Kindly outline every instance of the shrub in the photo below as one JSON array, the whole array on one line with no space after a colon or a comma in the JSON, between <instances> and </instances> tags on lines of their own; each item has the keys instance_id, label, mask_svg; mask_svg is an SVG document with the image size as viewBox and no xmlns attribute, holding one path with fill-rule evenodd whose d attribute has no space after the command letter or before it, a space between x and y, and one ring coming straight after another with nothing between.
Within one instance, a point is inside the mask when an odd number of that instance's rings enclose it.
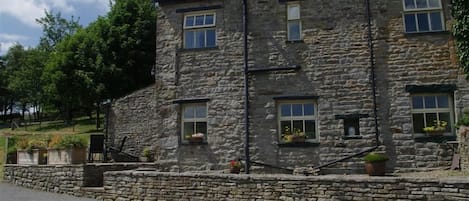
<instances>
[{"instance_id":1,"label":"shrub","mask_svg":"<svg viewBox=\"0 0 469 201\"><path fill-rule=\"evenodd\" d=\"M84 137L73 135L67 135L63 137L62 138L55 147L56 148L62 149L75 148L83 148L87 147L88 142L87 141Z\"/></svg>"},{"instance_id":2,"label":"shrub","mask_svg":"<svg viewBox=\"0 0 469 201\"><path fill-rule=\"evenodd\" d=\"M48 146L48 148L56 149L60 148L60 143L63 139L62 135L53 135L50 140Z\"/></svg>"},{"instance_id":3,"label":"shrub","mask_svg":"<svg viewBox=\"0 0 469 201\"><path fill-rule=\"evenodd\" d=\"M371 163L376 162L383 162L389 160L389 158L385 155L380 153L372 152L368 154L364 157L365 162Z\"/></svg>"}]
</instances>

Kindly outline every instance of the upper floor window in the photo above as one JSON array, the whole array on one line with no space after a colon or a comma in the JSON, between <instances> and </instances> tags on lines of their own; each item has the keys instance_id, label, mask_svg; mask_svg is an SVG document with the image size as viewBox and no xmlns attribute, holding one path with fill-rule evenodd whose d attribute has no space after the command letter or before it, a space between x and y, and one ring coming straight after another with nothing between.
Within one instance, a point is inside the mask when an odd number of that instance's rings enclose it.
<instances>
[{"instance_id":1,"label":"upper floor window","mask_svg":"<svg viewBox=\"0 0 469 201\"><path fill-rule=\"evenodd\" d=\"M301 36L302 29L301 25L300 10L300 6L298 2L294 2L296 3L289 3L287 6L287 23L288 41L297 41L302 39Z\"/></svg>"},{"instance_id":2,"label":"upper floor window","mask_svg":"<svg viewBox=\"0 0 469 201\"><path fill-rule=\"evenodd\" d=\"M291 100L289 101L283 101L279 102L278 107L278 119L279 133L280 141L284 143L294 142L294 139L290 139L293 137L302 137L302 140L311 141L318 141L317 128L317 116L316 105L315 101L311 100Z\"/></svg>"},{"instance_id":3,"label":"upper floor window","mask_svg":"<svg viewBox=\"0 0 469 201\"><path fill-rule=\"evenodd\" d=\"M416 94L411 96L412 102L412 110L413 132L416 133L426 133L431 136L431 132L427 132L425 128L434 127L440 127L442 133L452 133L452 125L454 125L453 116L452 101L451 97L447 94Z\"/></svg>"},{"instance_id":4,"label":"upper floor window","mask_svg":"<svg viewBox=\"0 0 469 201\"><path fill-rule=\"evenodd\" d=\"M403 0L404 12L404 18L405 32L408 33L429 32L444 31L444 20L441 2L441 0Z\"/></svg>"},{"instance_id":5,"label":"upper floor window","mask_svg":"<svg viewBox=\"0 0 469 201\"><path fill-rule=\"evenodd\" d=\"M184 17L184 48L189 49L193 48L197 48L216 47L216 17L215 13L199 13L197 14L189 14Z\"/></svg>"},{"instance_id":6,"label":"upper floor window","mask_svg":"<svg viewBox=\"0 0 469 201\"><path fill-rule=\"evenodd\" d=\"M199 143L202 142L206 142L207 138L207 110L206 103L198 103L196 104L187 104L183 105L182 110L182 136L183 142L195 142Z\"/></svg>"}]
</instances>

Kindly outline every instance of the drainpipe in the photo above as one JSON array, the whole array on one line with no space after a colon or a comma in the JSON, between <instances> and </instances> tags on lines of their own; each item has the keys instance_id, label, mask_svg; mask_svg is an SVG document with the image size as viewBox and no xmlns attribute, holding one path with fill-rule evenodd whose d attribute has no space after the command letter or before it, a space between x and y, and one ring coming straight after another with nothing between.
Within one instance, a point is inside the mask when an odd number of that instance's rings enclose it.
<instances>
[{"instance_id":1,"label":"drainpipe","mask_svg":"<svg viewBox=\"0 0 469 201\"><path fill-rule=\"evenodd\" d=\"M369 0L365 0L366 2L367 25L367 29L368 45L370 53L370 59L369 57L370 62L371 72L371 79L373 102L373 114L375 126L375 138L376 142L375 146L361 151L357 153L351 155L319 166L312 168L320 169L334 164L340 162L353 158L372 151L376 149L380 146L379 135L380 137L379 131L378 120L377 107L376 84L376 76L374 58L374 52L372 34L371 15L370 2Z\"/></svg>"},{"instance_id":2,"label":"drainpipe","mask_svg":"<svg viewBox=\"0 0 469 201\"><path fill-rule=\"evenodd\" d=\"M250 165L249 142L250 135L249 130L249 96L248 63L248 17L247 0L243 0L243 22L244 44L244 110L245 132L244 149L245 167L245 173L248 174L250 173Z\"/></svg>"}]
</instances>

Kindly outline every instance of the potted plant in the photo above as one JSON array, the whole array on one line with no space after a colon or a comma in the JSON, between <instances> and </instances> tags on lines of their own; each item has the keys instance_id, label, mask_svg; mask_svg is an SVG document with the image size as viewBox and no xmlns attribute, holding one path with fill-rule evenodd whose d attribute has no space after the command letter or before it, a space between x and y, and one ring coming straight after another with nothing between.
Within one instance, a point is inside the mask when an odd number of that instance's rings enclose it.
<instances>
[{"instance_id":1,"label":"potted plant","mask_svg":"<svg viewBox=\"0 0 469 201\"><path fill-rule=\"evenodd\" d=\"M152 151L150 147L145 147L142 152L142 154L140 158L141 161L144 162L152 162L154 158L153 155Z\"/></svg>"},{"instance_id":2,"label":"potted plant","mask_svg":"<svg viewBox=\"0 0 469 201\"><path fill-rule=\"evenodd\" d=\"M47 141L44 139L29 139L25 137L19 140L17 144L17 163L20 164L25 165L29 165L46 164L47 160L47 149L46 151L47 145Z\"/></svg>"},{"instance_id":3,"label":"potted plant","mask_svg":"<svg viewBox=\"0 0 469 201\"><path fill-rule=\"evenodd\" d=\"M74 135L54 135L51 139L49 143L48 156L48 164L78 164L86 162L86 156L87 140L83 137L78 136Z\"/></svg>"},{"instance_id":4,"label":"potted plant","mask_svg":"<svg viewBox=\"0 0 469 201\"><path fill-rule=\"evenodd\" d=\"M389 161L389 159L386 155L379 153L375 152L371 152L364 157L366 171L368 175L373 176L384 176L385 174L385 164L388 159Z\"/></svg>"},{"instance_id":5,"label":"potted plant","mask_svg":"<svg viewBox=\"0 0 469 201\"><path fill-rule=\"evenodd\" d=\"M304 132L303 132L299 129L295 129L294 128L293 133L288 126L286 126L283 133L283 139L285 143L294 143L303 142L306 140L306 136Z\"/></svg>"},{"instance_id":6,"label":"potted plant","mask_svg":"<svg viewBox=\"0 0 469 201\"><path fill-rule=\"evenodd\" d=\"M239 174L242 166L242 162L241 164L240 160L231 160L230 163L230 173Z\"/></svg>"},{"instance_id":7,"label":"potted plant","mask_svg":"<svg viewBox=\"0 0 469 201\"><path fill-rule=\"evenodd\" d=\"M433 125L431 126L425 127L424 126L423 131L427 133L427 135L432 136L439 135L443 135L443 134L446 130L447 125L448 125L446 121L435 120Z\"/></svg>"}]
</instances>

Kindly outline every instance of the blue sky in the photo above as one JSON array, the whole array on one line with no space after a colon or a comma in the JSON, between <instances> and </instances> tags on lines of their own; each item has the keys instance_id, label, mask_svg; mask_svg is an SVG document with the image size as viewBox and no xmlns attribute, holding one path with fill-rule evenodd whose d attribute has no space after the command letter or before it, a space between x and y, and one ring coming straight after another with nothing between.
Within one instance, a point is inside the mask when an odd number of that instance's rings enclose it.
<instances>
[{"instance_id":1,"label":"blue sky","mask_svg":"<svg viewBox=\"0 0 469 201\"><path fill-rule=\"evenodd\" d=\"M42 32L40 25L35 22L35 19L40 18L44 16L44 10L47 10L55 12L61 12L63 18L70 19L72 15L75 18L79 17L79 23L85 26L99 17L105 15L109 10L109 0L0 0L0 55L4 55L10 47L16 43L19 43L26 47L33 47L37 45Z\"/></svg>"}]
</instances>

